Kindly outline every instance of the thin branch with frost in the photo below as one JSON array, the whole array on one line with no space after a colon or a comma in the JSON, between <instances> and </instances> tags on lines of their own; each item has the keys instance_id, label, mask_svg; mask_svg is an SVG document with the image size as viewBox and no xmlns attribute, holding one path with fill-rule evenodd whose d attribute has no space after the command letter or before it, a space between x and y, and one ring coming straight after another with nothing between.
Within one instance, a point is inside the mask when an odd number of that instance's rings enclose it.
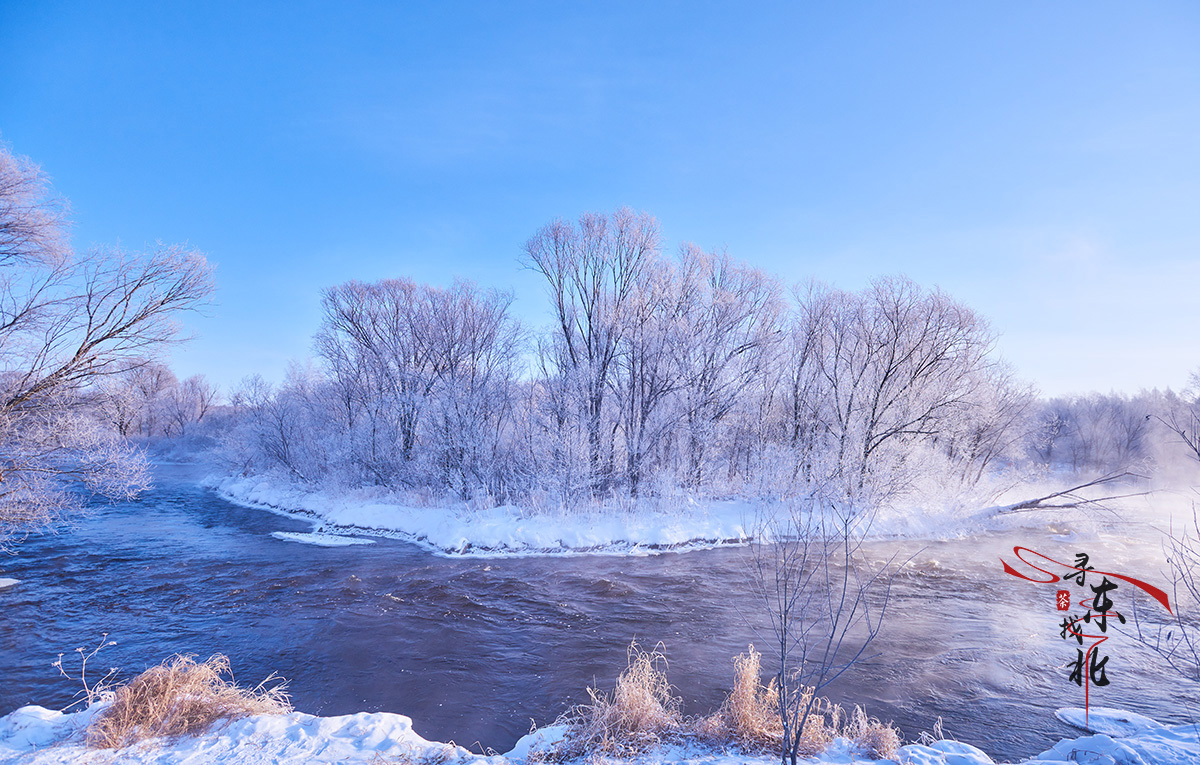
<instances>
[{"instance_id":1,"label":"thin branch with frost","mask_svg":"<svg viewBox=\"0 0 1200 765\"><path fill-rule=\"evenodd\" d=\"M1002 515L1048 509L1059 509L1078 508L1086 506L1103 507L1105 502L1150 495L1151 491L1134 492L1098 497L1088 497L1078 493L1083 490L1115 483L1128 478L1146 479L1145 476L1126 471L1116 473L1111 473L1096 479L1056 492L1043 496L1022 501L997 510L995 515Z\"/></svg>"}]
</instances>

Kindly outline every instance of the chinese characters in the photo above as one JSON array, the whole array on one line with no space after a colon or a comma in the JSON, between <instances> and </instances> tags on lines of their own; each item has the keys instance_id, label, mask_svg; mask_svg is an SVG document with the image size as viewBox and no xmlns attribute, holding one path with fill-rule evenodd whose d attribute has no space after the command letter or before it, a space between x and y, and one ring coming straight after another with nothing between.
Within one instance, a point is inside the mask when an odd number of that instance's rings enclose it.
<instances>
[{"instance_id":1,"label":"chinese characters","mask_svg":"<svg viewBox=\"0 0 1200 765\"><path fill-rule=\"evenodd\" d=\"M1109 594L1119 587L1105 575L1098 585L1087 585L1087 574L1094 571L1094 567L1089 565L1089 555L1079 552L1075 557L1075 565L1070 572L1062 576L1063 581L1071 581L1079 588L1090 587L1093 597L1089 606L1086 598L1078 604L1088 610L1081 616L1066 616L1060 625L1060 636L1064 639L1074 638L1077 643L1076 654L1068 679L1081 687L1086 681L1099 688L1110 683L1107 673L1108 656L1102 654L1101 645L1107 640L1108 618L1110 611L1122 625L1127 621L1119 611L1112 611L1114 603ZM1062 593L1067 593L1069 603L1070 590L1059 591L1057 602L1061 611ZM1096 636L1085 631L1084 625L1097 629L1101 634ZM1085 639L1095 641L1088 645L1086 650L1082 647Z\"/></svg>"},{"instance_id":2,"label":"chinese characters","mask_svg":"<svg viewBox=\"0 0 1200 765\"><path fill-rule=\"evenodd\" d=\"M1158 601L1170 614L1171 610L1167 596L1162 590L1134 578L1109 572L1098 571L1090 563L1090 556L1084 552L1075 554L1074 565L1063 564L1028 548L1017 546L1012 549L1018 560L1047 578L1035 578L1019 572L1002 559L1005 573L1039 584L1068 583L1075 589L1057 589L1055 596L1056 611L1065 612L1059 625L1061 639L1074 642L1075 657L1064 666L1070 668L1067 679L1085 690L1085 716L1090 706L1090 688L1110 685L1107 668L1109 658L1100 646L1109 638L1110 617L1120 624L1126 624L1126 617L1115 609L1114 595L1121 581L1144 591ZM1060 574L1031 562L1024 554L1039 558L1064 572ZM1075 606L1084 610L1081 614L1069 613Z\"/></svg>"}]
</instances>

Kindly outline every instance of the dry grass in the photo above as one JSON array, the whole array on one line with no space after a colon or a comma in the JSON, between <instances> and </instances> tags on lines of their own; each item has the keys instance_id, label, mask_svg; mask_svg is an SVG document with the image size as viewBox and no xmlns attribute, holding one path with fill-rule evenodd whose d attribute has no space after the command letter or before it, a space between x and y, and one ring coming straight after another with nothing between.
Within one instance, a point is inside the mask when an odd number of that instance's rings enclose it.
<instances>
[{"instance_id":1,"label":"dry grass","mask_svg":"<svg viewBox=\"0 0 1200 765\"><path fill-rule=\"evenodd\" d=\"M944 724L943 719L939 716L935 721L932 732L928 731L922 731L917 738L916 742L923 745L930 746L937 742L948 738L944 730Z\"/></svg>"},{"instance_id":2,"label":"dry grass","mask_svg":"<svg viewBox=\"0 0 1200 765\"><path fill-rule=\"evenodd\" d=\"M452 742L438 747L419 752L412 746L407 751L387 756L377 751L367 765L444 765L458 757L458 749Z\"/></svg>"},{"instance_id":3,"label":"dry grass","mask_svg":"<svg viewBox=\"0 0 1200 765\"><path fill-rule=\"evenodd\" d=\"M765 686L760 681L761 656L751 644L747 652L736 657L733 689L721 708L713 714L696 720L693 726L698 736L707 741L720 744L733 743L748 751L773 752L780 748L783 734L778 711L778 692L774 679Z\"/></svg>"},{"instance_id":4,"label":"dry grass","mask_svg":"<svg viewBox=\"0 0 1200 765\"><path fill-rule=\"evenodd\" d=\"M545 751L531 753L530 762L565 762L579 760L628 759L669 741L698 741L716 747L733 747L746 753L779 755L783 742L783 730L778 711L778 691L774 679L765 685L761 682L761 655L751 646L734 660L735 670L733 690L717 713L685 721L679 712L680 700L671 695L671 688L663 671L667 662L658 648L647 653L634 644L630 645L628 667L619 677L611 696L589 687L590 703L574 708L556 722L569 728L561 742ZM848 715L839 706L823 698L814 698L812 690L805 688L799 702L811 706L797 753L807 758L821 753L838 737L846 737L876 760L893 756L901 745L897 729L867 716L860 706Z\"/></svg>"},{"instance_id":5,"label":"dry grass","mask_svg":"<svg viewBox=\"0 0 1200 765\"><path fill-rule=\"evenodd\" d=\"M620 758L633 756L661 744L665 736L681 728L682 722L678 699L671 696L671 688L661 667L666 667L665 657L658 648L646 653L633 643L628 650L628 665L618 678L612 696L591 688L587 689L592 703L577 706L557 722L568 726L567 736L544 756L548 760L562 762L587 756L606 755Z\"/></svg>"},{"instance_id":6,"label":"dry grass","mask_svg":"<svg viewBox=\"0 0 1200 765\"><path fill-rule=\"evenodd\" d=\"M855 711L841 734L865 750L868 755L875 759L894 758L902 743L899 730L890 723L886 723L874 718L868 717L862 707L855 705Z\"/></svg>"},{"instance_id":7,"label":"dry grass","mask_svg":"<svg viewBox=\"0 0 1200 765\"><path fill-rule=\"evenodd\" d=\"M778 688L773 678L766 686L761 681L761 655L751 646L735 659L734 687L724 705L715 714L695 720L691 728L698 737L714 745L734 745L747 752L777 755L783 746L783 729L779 714ZM798 754L807 758L823 752L837 737L845 737L859 746L874 758L879 759L893 756L901 745L897 728L873 718L868 718L862 708L856 706L853 713L847 715L841 707L823 698L814 698L812 688L803 688L798 708L812 705L800 739Z\"/></svg>"},{"instance_id":8,"label":"dry grass","mask_svg":"<svg viewBox=\"0 0 1200 765\"><path fill-rule=\"evenodd\" d=\"M192 656L174 656L159 666L149 669L115 691L111 704L93 720L87 731L87 745L98 748L121 748L153 737L171 737L202 733L218 722L226 722L249 715L286 713L292 710L282 683L270 688L265 686L273 677L253 689L240 688L233 683L228 658L218 654L199 664Z\"/></svg>"}]
</instances>

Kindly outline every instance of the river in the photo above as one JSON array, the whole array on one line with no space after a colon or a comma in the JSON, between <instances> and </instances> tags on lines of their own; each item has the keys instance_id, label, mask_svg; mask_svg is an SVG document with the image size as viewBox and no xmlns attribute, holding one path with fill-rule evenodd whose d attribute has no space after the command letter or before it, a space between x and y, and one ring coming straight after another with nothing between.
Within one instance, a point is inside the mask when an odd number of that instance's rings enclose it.
<instances>
[{"instance_id":1,"label":"river","mask_svg":"<svg viewBox=\"0 0 1200 765\"><path fill-rule=\"evenodd\" d=\"M411 716L417 732L427 738L504 751L533 724L546 725L570 705L585 700L589 683L610 690L632 640L665 646L669 675L690 714L717 708L732 680L732 658L752 641L766 651L770 634L748 581L745 548L732 548L642 557L596 556L460 560L438 557L405 542L381 539L370 545L327 548L276 539L274 531L309 531L308 522L230 504L197 485L193 466L157 466L157 487L135 502L102 505L57 533L34 533L0 558L0 575L21 581L0 593L0 716L30 702L60 709L80 687L51 666L60 652L70 668L75 647L94 647L106 632L115 643L92 660L88 673L120 667L125 678L176 653L229 655L238 682L253 685L273 671L288 679L295 708L318 715L387 710ZM1162 584L1161 557L1153 534L1140 525L1111 520L1095 535L1064 537L1068 530L1049 526L948 542L875 542L867 552L877 561L896 553L916 556L894 581L883 632L870 647L871 658L844 675L828 694L837 702L862 703L872 716L893 720L910 739L942 719L946 734L981 747L998 759L1025 758L1076 732L1053 719L1055 707L1082 706L1082 691L1066 679L1075 644L1061 640L1051 586L1029 584L1003 573L998 559L1019 543L1064 560L1086 550L1099 570L1123 572ZM1119 635L1108 643L1110 686L1092 691L1092 704L1128 708L1168 722L1185 722L1198 697L1196 685L1176 678L1160 658Z\"/></svg>"}]
</instances>

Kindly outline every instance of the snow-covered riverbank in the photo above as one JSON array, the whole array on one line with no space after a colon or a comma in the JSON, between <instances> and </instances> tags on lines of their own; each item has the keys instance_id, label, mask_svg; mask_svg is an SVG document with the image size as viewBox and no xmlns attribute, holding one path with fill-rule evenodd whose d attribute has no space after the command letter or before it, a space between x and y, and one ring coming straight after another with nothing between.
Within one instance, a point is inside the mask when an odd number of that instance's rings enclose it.
<instances>
[{"instance_id":1,"label":"snow-covered riverbank","mask_svg":"<svg viewBox=\"0 0 1200 765\"><path fill-rule=\"evenodd\" d=\"M508 754L481 755L451 744L428 741L414 732L410 718L390 713L357 714L334 717L317 717L301 713L247 717L201 735L172 741L152 740L121 750L90 750L84 743L84 730L102 703L76 713L63 713L29 705L0 719L0 763L31 765L64 765L71 763L122 765L223 763L297 765L304 763L460 763L464 765L501 765L527 762L530 752L554 740L562 729L546 728L522 738ZM1200 728L1194 725L1166 726L1148 718L1119 710L1092 708L1088 735L1065 740L1026 762L1039 765L1093 763L1097 765L1190 765L1200 761ZM986 752L954 740L903 746L894 759L872 760L840 738L824 755L804 762L830 764L995 765ZM773 764L779 760L772 756L754 757L686 744L664 746L639 758L640 763L690 763L697 765ZM1084 728L1082 709L1063 709L1057 714L1061 720Z\"/></svg>"},{"instance_id":2,"label":"snow-covered riverbank","mask_svg":"<svg viewBox=\"0 0 1200 765\"><path fill-rule=\"evenodd\" d=\"M440 555L489 557L514 555L645 554L659 551L702 549L745 542L756 518L754 506L745 502L684 503L667 505L643 504L636 513L610 509L531 512L509 505L483 509L468 508L420 507L402 504L389 495L362 489L338 494L305 491L259 478L225 479L207 482L223 497L238 504L311 519L315 530L323 532L326 545L331 534L381 536L407 540Z\"/></svg>"},{"instance_id":3,"label":"snow-covered riverbank","mask_svg":"<svg viewBox=\"0 0 1200 765\"><path fill-rule=\"evenodd\" d=\"M278 534L279 538L328 546L361 543L361 536L390 537L415 543L438 555L457 557L602 554L635 555L745 544L763 524L764 505L750 500L643 499L635 504L532 511L511 505L483 508L467 506L417 506L381 489L349 489L338 492L302 489L283 481L260 477L212 478L204 483L232 503L310 520L314 534ZM1046 512L1010 512L1013 503L1061 490L1069 483L1024 484L990 496L927 499L919 506L893 506L874 515L870 534L875 538L946 539L1026 525L1045 527L1047 521L1071 525L1073 534L1087 527L1098 511L1055 509L1051 515ZM1169 526L1171 512L1181 518L1191 513L1187 498L1160 491L1151 499L1139 496L1120 500L1127 517L1158 518Z\"/></svg>"}]
</instances>

